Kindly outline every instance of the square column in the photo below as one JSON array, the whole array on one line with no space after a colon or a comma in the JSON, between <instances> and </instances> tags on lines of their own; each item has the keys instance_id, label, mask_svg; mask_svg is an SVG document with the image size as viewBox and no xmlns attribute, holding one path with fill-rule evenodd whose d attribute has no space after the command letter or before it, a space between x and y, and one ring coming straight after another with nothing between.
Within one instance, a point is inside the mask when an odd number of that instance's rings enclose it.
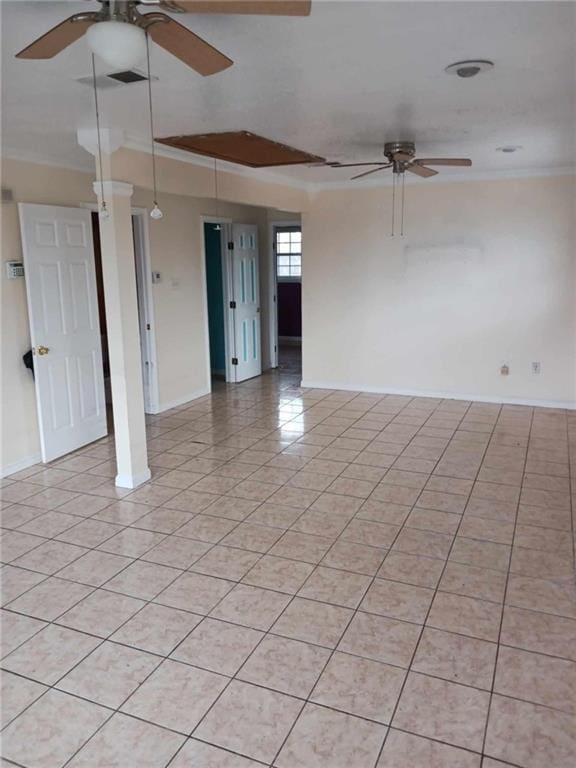
<instances>
[{"instance_id":1,"label":"square column","mask_svg":"<svg viewBox=\"0 0 576 768\"><path fill-rule=\"evenodd\" d=\"M102 186L109 218L99 218L102 266L106 312L117 468L116 485L125 488L135 488L149 479L151 475L148 465L139 323L131 207L132 185L117 181L94 182L94 190L102 206Z\"/></svg>"}]
</instances>

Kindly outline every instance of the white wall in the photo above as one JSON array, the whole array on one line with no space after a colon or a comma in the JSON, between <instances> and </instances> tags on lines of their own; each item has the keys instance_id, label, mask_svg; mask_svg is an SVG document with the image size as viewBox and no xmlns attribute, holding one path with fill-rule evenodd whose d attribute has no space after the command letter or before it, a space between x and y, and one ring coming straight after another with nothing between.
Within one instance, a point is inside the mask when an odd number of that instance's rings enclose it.
<instances>
[{"instance_id":1,"label":"white wall","mask_svg":"<svg viewBox=\"0 0 576 768\"><path fill-rule=\"evenodd\" d=\"M501 400L523 400L575 404L576 398L576 298L575 179L571 177L482 182L413 184L406 187L406 237L390 238L390 187L322 190L314 196L302 221L306 257L303 261L303 377L305 385L364 390L433 393ZM541 362L541 375L531 374L531 362ZM499 374L503 362L510 366L510 376Z\"/></svg>"},{"instance_id":2,"label":"white wall","mask_svg":"<svg viewBox=\"0 0 576 768\"><path fill-rule=\"evenodd\" d=\"M162 282L153 286L153 294L157 348L160 409L207 392L210 385L207 357L208 342L205 323L205 296L203 282L202 215L213 215L215 208L214 200L162 193L159 198L166 217L158 222L151 222L149 227L152 269L162 272ZM2 323L0 349L2 384L2 439L0 467L16 469L39 459L39 441L34 386L31 372L25 369L21 357L31 347L24 279L6 280L3 268L0 278L2 305ZM55 205L74 206L95 200L92 187L93 175L73 170L13 160L2 160L2 186L12 190L14 202L2 206L2 261L22 259L17 202L33 202ZM256 223L259 228L263 277L262 286L266 286L268 257L267 208L220 202L219 214L244 223ZM151 193L136 187L132 201L134 206L151 206ZM263 305L263 326L268 309ZM266 356L262 363L270 365Z\"/></svg>"}]
</instances>

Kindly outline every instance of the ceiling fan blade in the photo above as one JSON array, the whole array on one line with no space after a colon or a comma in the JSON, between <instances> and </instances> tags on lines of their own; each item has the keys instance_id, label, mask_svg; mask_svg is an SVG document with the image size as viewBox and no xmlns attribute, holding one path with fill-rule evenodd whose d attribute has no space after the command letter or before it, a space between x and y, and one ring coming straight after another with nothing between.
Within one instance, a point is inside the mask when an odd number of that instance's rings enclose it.
<instances>
[{"instance_id":1,"label":"ceiling fan blade","mask_svg":"<svg viewBox=\"0 0 576 768\"><path fill-rule=\"evenodd\" d=\"M387 165L384 165L369 171L364 172L353 177L351 177L351 180L355 180L372 174L386 169L391 166Z\"/></svg>"},{"instance_id":2,"label":"ceiling fan blade","mask_svg":"<svg viewBox=\"0 0 576 768\"><path fill-rule=\"evenodd\" d=\"M352 167L371 166L382 165L382 161L376 161L374 162L350 163L342 163L336 162L326 163L331 167L337 168Z\"/></svg>"},{"instance_id":3,"label":"ceiling fan blade","mask_svg":"<svg viewBox=\"0 0 576 768\"><path fill-rule=\"evenodd\" d=\"M406 170L424 178L427 178L438 174L438 172L432 169L423 166L418 163L414 162L406 167Z\"/></svg>"},{"instance_id":4,"label":"ceiling fan blade","mask_svg":"<svg viewBox=\"0 0 576 768\"><path fill-rule=\"evenodd\" d=\"M164 14L155 13L147 15L155 17L150 24L146 23L146 29L153 41L178 58L186 64L204 76L215 74L231 66L233 61L187 28Z\"/></svg>"},{"instance_id":5,"label":"ceiling fan blade","mask_svg":"<svg viewBox=\"0 0 576 768\"><path fill-rule=\"evenodd\" d=\"M70 17L51 29L15 55L17 58L28 59L48 59L53 57L84 35L88 28L95 22L95 18L86 18L86 14L82 14L82 18L77 21L75 16Z\"/></svg>"},{"instance_id":6,"label":"ceiling fan blade","mask_svg":"<svg viewBox=\"0 0 576 768\"><path fill-rule=\"evenodd\" d=\"M472 166L472 162L470 159L458 158L443 158L421 159L419 158L415 161L421 165L451 166L461 166L468 167Z\"/></svg>"},{"instance_id":7,"label":"ceiling fan blade","mask_svg":"<svg viewBox=\"0 0 576 768\"><path fill-rule=\"evenodd\" d=\"M185 12L194 13L231 14L272 15L295 16L309 16L311 11L311 0L174 0L174 4Z\"/></svg>"},{"instance_id":8,"label":"ceiling fan blade","mask_svg":"<svg viewBox=\"0 0 576 768\"><path fill-rule=\"evenodd\" d=\"M410 162L414 159L412 155L405 153L401 152L397 152L393 154L394 160L399 161Z\"/></svg>"}]
</instances>

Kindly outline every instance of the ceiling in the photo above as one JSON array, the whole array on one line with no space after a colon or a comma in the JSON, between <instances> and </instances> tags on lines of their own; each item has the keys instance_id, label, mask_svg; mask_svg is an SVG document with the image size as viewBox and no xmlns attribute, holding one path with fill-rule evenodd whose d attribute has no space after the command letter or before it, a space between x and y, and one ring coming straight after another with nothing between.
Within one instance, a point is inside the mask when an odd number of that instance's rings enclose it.
<instances>
[{"instance_id":1,"label":"ceiling","mask_svg":"<svg viewBox=\"0 0 576 768\"><path fill-rule=\"evenodd\" d=\"M465 156L473 159L475 173L565 169L574 162L576 129L576 4L569 2L403 2L314 0L310 18L187 15L176 18L235 60L234 67L204 79L155 45L152 57L156 136L222 131L247 130L323 157L344 162L379 160L384 140L415 140L419 156ZM71 13L98 8L96 2L2 0L3 152L93 168L92 158L76 144L75 129L94 125L92 91L75 80L90 74L90 57L83 39L49 62L16 60L13 54ZM141 82L101 92L104 122L147 140L146 86ZM273 169L288 179L316 183L347 180L351 174L345 169L297 167ZM444 73L446 65L466 58L492 59L495 69L467 81ZM498 146L522 145L516 154L497 153ZM463 170L443 168L443 175L459 176Z\"/></svg>"}]
</instances>

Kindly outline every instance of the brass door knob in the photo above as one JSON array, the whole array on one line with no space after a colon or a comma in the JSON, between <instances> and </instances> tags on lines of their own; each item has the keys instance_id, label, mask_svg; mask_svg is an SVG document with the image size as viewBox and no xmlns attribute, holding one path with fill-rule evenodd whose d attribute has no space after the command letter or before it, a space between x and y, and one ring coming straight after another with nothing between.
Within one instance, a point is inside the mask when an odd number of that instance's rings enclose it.
<instances>
[{"instance_id":1,"label":"brass door knob","mask_svg":"<svg viewBox=\"0 0 576 768\"><path fill-rule=\"evenodd\" d=\"M49 348L45 346L41 345L39 345L36 349L36 353L41 356L45 355L49 353Z\"/></svg>"}]
</instances>

